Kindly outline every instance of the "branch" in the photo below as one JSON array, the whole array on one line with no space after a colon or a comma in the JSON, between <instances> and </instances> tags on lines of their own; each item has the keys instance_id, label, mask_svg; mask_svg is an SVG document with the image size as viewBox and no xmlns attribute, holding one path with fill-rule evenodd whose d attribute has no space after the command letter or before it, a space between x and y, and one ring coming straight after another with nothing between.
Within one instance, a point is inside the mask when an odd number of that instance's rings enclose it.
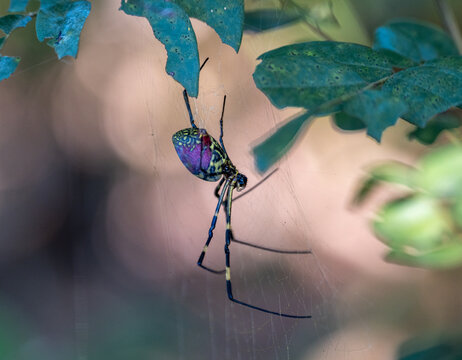
<instances>
[{"instance_id":1,"label":"branch","mask_svg":"<svg viewBox=\"0 0 462 360\"><path fill-rule=\"evenodd\" d=\"M447 30L450 34L458 49L459 53L462 53L462 36L453 12L450 8L446 0L435 0L437 6L440 12L440 14Z\"/></svg>"}]
</instances>

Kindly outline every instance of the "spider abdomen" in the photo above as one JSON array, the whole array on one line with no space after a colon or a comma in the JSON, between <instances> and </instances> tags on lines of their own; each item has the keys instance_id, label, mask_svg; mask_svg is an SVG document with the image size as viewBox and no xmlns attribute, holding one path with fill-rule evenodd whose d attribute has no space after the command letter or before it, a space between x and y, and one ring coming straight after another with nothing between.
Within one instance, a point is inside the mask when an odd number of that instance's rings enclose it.
<instances>
[{"instance_id":1,"label":"spider abdomen","mask_svg":"<svg viewBox=\"0 0 462 360\"><path fill-rule=\"evenodd\" d=\"M201 179L208 181L218 181L223 174L223 166L228 159L220 145L205 129L191 128L186 128L175 133L172 137L172 141L176 151L181 161L190 172Z\"/></svg>"}]
</instances>

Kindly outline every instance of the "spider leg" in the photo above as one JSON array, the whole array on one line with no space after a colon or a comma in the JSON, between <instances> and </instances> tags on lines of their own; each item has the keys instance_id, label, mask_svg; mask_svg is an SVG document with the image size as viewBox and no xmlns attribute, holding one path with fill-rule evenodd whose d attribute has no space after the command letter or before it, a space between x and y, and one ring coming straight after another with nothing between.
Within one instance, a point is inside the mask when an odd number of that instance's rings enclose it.
<instances>
[{"instance_id":1,"label":"spider leg","mask_svg":"<svg viewBox=\"0 0 462 360\"><path fill-rule=\"evenodd\" d=\"M232 289L230 269L230 253L229 246L231 242L232 235L231 226L231 213L232 193L234 189L235 185L235 179L229 186L227 199L226 220L226 241L224 249L225 249L226 263L226 284L228 297L231 301L244 306L266 313L289 318L311 318L311 315L293 315L269 310L249 304L245 302L235 299L232 293Z\"/></svg>"},{"instance_id":2,"label":"spider leg","mask_svg":"<svg viewBox=\"0 0 462 360\"><path fill-rule=\"evenodd\" d=\"M226 100L226 95L224 95L223 103L222 108L222 113L220 119L220 138L219 140L222 148L227 156L229 156L228 155L223 142L223 120L225 108Z\"/></svg>"},{"instance_id":3,"label":"spider leg","mask_svg":"<svg viewBox=\"0 0 462 360\"><path fill-rule=\"evenodd\" d=\"M197 128L197 126L195 124L191 109L191 106L190 106L188 94L186 89L183 90L183 95L188 112L190 120L191 126L193 128ZM199 71L201 71L203 67L207 62L210 59L208 58L207 57L200 67Z\"/></svg>"},{"instance_id":4,"label":"spider leg","mask_svg":"<svg viewBox=\"0 0 462 360\"><path fill-rule=\"evenodd\" d=\"M221 197L220 196L220 191L221 187L225 180L225 177L223 176L220 181L218 185L216 187L214 193L217 198Z\"/></svg>"},{"instance_id":5,"label":"spider leg","mask_svg":"<svg viewBox=\"0 0 462 360\"><path fill-rule=\"evenodd\" d=\"M266 251L284 254L309 254L313 253L309 250L283 250L265 247L251 243L240 240L235 239L233 235L232 230L230 236L232 242ZM276 168L261 180L255 185L248 190L241 194L233 198L233 202L234 201L240 198L256 188L264 182L278 170L278 168ZM224 180L223 177L215 190L215 196L219 199L219 190ZM223 206L226 211L227 203L227 197L223 202Z\"/></svg>"},{"instance_id":6,"label":"spider leg","mask_svg":"<svg viewBox=\"0 0 462 360\"><path fill-rule=\"evenodd\" d=\"M197 265L206 270L216 274L221 274L225 272L225 270L215 270L208 267L202 264L207 250L213 236L213 231L216 225L217 217L227 189L229 186L229 180L226 180L219 198L215 212L210 226L209 231L208 237L203 249L198 260Z\"/></svg>"}]
</instances>

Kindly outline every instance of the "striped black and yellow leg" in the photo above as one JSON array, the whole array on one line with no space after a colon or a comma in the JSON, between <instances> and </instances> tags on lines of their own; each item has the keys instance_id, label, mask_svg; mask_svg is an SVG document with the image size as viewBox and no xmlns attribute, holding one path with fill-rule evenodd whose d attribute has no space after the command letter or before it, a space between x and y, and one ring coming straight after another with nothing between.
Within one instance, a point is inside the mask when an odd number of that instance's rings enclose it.
<instances>
[{"instance_id":1,"label":"striped black and yellow leg","mask_svg":"<svg viewBox=\"0 0 462 360\"><path fill-rule=\"evenodd\" d=\"M311 318L311 315L293 315L269 310L246 303L234 298L232 291L231 277L230 266L230 253L229 246L231 242L232 233L231 226L231 213L232 193L236 182L232 182L228 190L227 202L226 215L226 244L225 242L226 269L225 273L228 298L233 302L262 312L271 314L283 317L292 318Z\"/></svg>"},{"instance_id":2,"label":"striped black and yellow leg","mask_svg":"<svg viewBox=\"0 0 462 360\"><path fill-rule=\"evenodd\" d=\"M221 274L225 272L225 270L218 270L212 269L202 264L207 250L213 236L213 231L215 228L218 214L222 204L226 191L229 186L229 180L227 180L224 185L220 196L217 205L209 230L207 240L201 253L197 263L200 267L206 270L216 274Z\"/></svg>"}]
</instances>

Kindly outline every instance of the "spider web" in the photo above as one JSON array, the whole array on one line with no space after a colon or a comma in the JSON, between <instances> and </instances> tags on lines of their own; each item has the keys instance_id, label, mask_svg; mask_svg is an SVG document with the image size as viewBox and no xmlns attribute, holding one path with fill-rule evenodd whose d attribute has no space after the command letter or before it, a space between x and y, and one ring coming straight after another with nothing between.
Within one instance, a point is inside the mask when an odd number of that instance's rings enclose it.
<instances>
[{"instance_id":1,"label":"spider web","mask_svg":"<svg viewBox=\"0 0 462 360\"><path fill-rule=\"evenodd\" d=\"M364 225L364 216L347 208L361 168L376 158L389 158L394 150L375 147L362 135L348 137L334 132L326 119L317 121L294 150L280 162L278 171L254 191L233 203L232 224L235 238L263 246L288 250L312 250L312 255L288 255L271 253L233 243L231 247L231 275L235 297L250 304L291 314L312 314L312 319L295 320L269 315L231 303L227 297L224 276L211 274L195 266L204 243L216 203L213 191L216 184L199 180L190 174L179 161L171 142L171 134L190 125L180 86L165 74L165 50L154 38L147 22L134 21L109 4L101 5L101 13L86 25L90 42L82 44L78 60L70 66L63 65L35 83L36 102L29 105L33 114L41 114L43 104L50 104L50 117L40 123L52 136L33 131L55 146L59 155L45 155L35 162L47 169L67 169L58 186L46 187L49 202L75 182L81 187L74 201L64 201L81 223L72 223L66 233L53 232L53 240L20 253L34 253L34 262L7 269L25 289L12 287L10 299L34 298L37 280L46 284L40 289L48 301L24 303L18 310L31 324L24 341L24 358L132 359L389 359L403 334L390 334L374 325L380 317L381 290L365 292L363 283L372 283L389 271L380 258L381 247ZM228 95L224 121L224 143L235 166L248 177L249 188L263 178L255 170L250 150L256 142L297 110L277 111L254 85L252 77L258 54L285 44L312 38L290 27L257 35L245 35L239 55L221 43L216 34L204 24L194 20L201 58L211 57L200 76L199 99L190 99L197 125L218 139L223 95ZM214 268L224 268L225 217L222 210L205 263ZM27 147L32 136L16 133L7 135ZM66 224L57 205L53 218L59 225ZM31 75L31 67L17 73L11 81ZM49 245L73 238L68 245ZM378 340L384 333L390 340L384 344ZM34 276L25 276L20 269L29 269ZM28 174L28 182L43 184ZM57 263L57 271L48 263L50 258ZM39 323L50 314L61 315ZM74 202L82 205L76 210L71 206ZM44 191L37 184L37 194ZM29 218L23 214L25 226Z\"/></svg>"}]
</instances>

